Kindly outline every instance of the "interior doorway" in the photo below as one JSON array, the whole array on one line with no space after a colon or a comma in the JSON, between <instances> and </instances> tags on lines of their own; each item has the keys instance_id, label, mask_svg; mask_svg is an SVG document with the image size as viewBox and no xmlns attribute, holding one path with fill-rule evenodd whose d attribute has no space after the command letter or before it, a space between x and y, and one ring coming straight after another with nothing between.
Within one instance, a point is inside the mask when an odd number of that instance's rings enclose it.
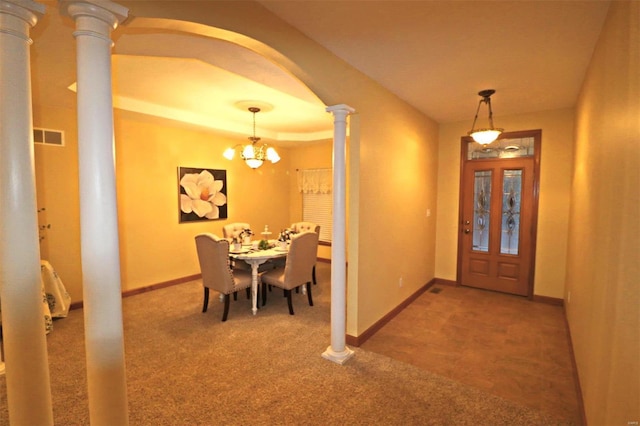
<instances>
[{"instance_id":1,"label":"interior doorway","mask_svg":"<svg viewBox=\"0 0 640 426\"><path fill-rule=\"evenodd\" d=\"M533 298L533 290L537 223L541 130L504 133L496 142L481 146L468 137L462 137L458 254L457 281L462 285L529 297Z\"/></svg>"}]
</instances>

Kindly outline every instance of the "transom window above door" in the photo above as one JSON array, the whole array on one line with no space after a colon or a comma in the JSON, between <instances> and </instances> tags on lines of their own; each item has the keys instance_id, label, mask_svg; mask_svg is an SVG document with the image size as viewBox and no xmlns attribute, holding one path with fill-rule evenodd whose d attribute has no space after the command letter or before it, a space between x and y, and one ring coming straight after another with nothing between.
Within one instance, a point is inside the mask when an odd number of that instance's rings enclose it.
<instances>
[{"instance_id":1,"label":"transom window above door","mask_svg":"<svg viewBox=\"0 0 640 426\"><path fill-rule=\"evenodd\" d=\"M534 155L534 137L524 137L522 138L509 138L499 139L488 145L482 145L475 142L468 143L467 156L467 160L509 158L530 157Z\"/></svg>"}]
</instances>

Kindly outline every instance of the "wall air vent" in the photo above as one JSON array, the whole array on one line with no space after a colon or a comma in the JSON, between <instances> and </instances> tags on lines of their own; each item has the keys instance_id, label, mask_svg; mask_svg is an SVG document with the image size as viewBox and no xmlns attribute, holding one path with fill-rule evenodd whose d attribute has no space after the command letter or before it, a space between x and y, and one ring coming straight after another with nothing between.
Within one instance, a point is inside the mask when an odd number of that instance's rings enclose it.
<instances>
[{"instance_id":1,"label":"wall air vent","mask_svg":"<svg viewBox=\"0 0 640 426\"><path fill-rule=\"evenodd\" d=\"M39 128L34 128L33 132L34 140L35 144L51 145L58 146L64 146L64 132L60 130L56 130Z\"/></svg>"}]
</instances>

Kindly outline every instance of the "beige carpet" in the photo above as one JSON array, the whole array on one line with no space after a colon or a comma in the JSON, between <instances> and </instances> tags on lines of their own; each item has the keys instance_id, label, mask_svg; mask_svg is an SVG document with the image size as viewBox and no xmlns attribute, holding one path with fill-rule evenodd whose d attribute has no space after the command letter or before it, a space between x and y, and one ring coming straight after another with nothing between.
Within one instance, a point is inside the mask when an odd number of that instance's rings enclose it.
<instances>
[{"instance_id":1,"label":"beige carpet","mask_svg":"<svg viewBox=\"0 0 640 426\"><path fill-rule=\"evenodd\" d=\"M289 316L284 298L279 290L270 293L267 305L253 317L250 312L250 304L243 293L231 306L228 322L220 322L222 306L215 295L211 298L209 312L201 314L202 286L197 281L124 298L125 336L130 424L135 425L236 425L249 424L272 425L358 424L405 425L546 425L562 423L529 409L380 355L355 348L356 355L342 367L320 357L330 342L329 313L329 266L321 263L318 268L318 285L313 287L315 306L310 308L303 294L294 295L295 316ZM49 356L55 421L57 425L89 425L85 371L82 310L73 310L67 318L55 322L53 331L48 337ZM8 424L5 379L0 377L0 424Z\"/></svg>"}]
</instances>

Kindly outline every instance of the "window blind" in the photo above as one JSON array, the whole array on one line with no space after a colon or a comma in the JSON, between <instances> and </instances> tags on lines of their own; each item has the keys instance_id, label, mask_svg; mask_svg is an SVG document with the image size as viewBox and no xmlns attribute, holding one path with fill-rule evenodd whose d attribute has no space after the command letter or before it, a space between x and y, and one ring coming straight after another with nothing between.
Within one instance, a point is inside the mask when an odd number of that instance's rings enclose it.
<instances>
[{"instance_id":1,"label":"window blind","mask_svg":"<svg viewBox=\"0 0 640 426\"><path fill-rule=\"evenodd\" d=\"M332 193L303 193L303 220L320 225L319 241L331 242L332 228Z\"/></svg>"}]
</instances>

